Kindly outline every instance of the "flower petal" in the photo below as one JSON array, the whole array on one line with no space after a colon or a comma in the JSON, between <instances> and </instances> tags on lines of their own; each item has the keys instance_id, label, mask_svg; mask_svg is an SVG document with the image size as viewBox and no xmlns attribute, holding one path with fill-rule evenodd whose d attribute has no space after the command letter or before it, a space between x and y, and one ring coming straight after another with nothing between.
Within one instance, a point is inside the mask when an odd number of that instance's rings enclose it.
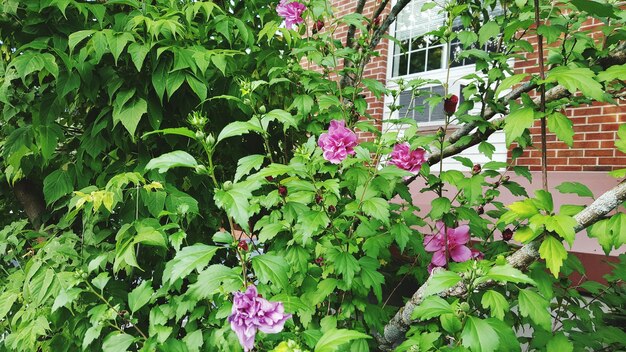
<instances>
[{"instance_id":1,"label":"flower petal","mask_svg":"<svg viewBox=\"0 0 626 352\"><path fill-rule=\"evenodd\" d=\"M450 249L450 254L452 259L456 262L463 262L468 260L472 258L472 254L471 250L467 247L463 245L458 245Z\"/></svg>"}]
</instances>

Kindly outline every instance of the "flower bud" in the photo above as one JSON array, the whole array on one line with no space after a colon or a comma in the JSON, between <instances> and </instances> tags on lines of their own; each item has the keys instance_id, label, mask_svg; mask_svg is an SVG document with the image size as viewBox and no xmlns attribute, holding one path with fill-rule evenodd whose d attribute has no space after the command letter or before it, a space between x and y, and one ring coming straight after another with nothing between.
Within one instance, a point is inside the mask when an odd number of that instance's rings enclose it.
<instances>
[{"instance_id":1,"label":"flower bud","mask_svg":"<svg viewBox=\"0 0 626 352\"><path fill-rule=\"evenodd\" d=\"M321 30L324 26L324 22L321 20L319 20L313 24L312 30L313 34L315 34Z\"/></svg>"},{"instance_id":2,"label":"flower bud","mask_svg":"<svg viewBox=\"0 0 626 352\"><path fill-rule=\"evenodd\" d=\"M457 104L459 100L458 96L454 95L449 96L451 97L445 99L444 102L444 109L445 113L449 116L451 116L455 113L457 108Z\"/></svg>"},{"instance_id":3,"label":"flower bud","mask_svg":"<svg viewBox=\"0 0 626 352\"><path fill-rule=\"evenodd\" d=\"M475 175L480 173L481 172L481 168L480 164L475 164L472 169L472 174Z\"/></svg>"},{"instance_id":4,"label":"flower bud","mask_svg":"<svg viewBox=\"0 0 626 352\"><path fill-rule=\"evenodd\" d=\"M469 303L465 302L462 302L459 307L460 307L460 309L464 312L469 312L470 308L470 307Z\"/></svg>"},{"instance_id":5,"label":"flower bud","mask_svg":"<svg viewBox=\"0 0 626 352\"><path fill-rule=\"evenodd\" d=\"M319 256L321 257L319 257L315 259L315 263L320 266L324 265L323 264L323 260L324 261L323 257Z\"/></svg>"},{"instance_id":6,"label":"flower bud","mask_svg":"<svg viewBox=\"0 0 626 352\"><path fill-rule=\"evenodd\" d=\"M323 199L321 195L320 194L316 194L315 196L315 200L316 204L320 204L321 203Z\"/></svg>"},{"instance_id":7,"label":"flower bud","mask_svg":"<svg viewBox=\"0 0 626 352\"><path fill-rule=\"evenodd\" d=\"M484 208L481 204L480 206L478 206L476 210L478 215L480 215L484 214Z\"/></svg>"},{"instance_id":8,"label":"flower bud","mask_svg":"<svg viewBox=\"0 0 626 352\"><path fill-rule=\"evenodd\" d=\"M231 190L233 186L233 183L232 182L228 180L229 181L225 181L223 185L223 189L226 191Z\"/></svg>"},{"instance_id":9,"label":"flower bud","mask_svg":"<svg viewBox=\"0 0 626 352\"><path fill-rule=\"evenodd\" d=\"M205 135L205 133L203 131L199 130L195 132L195 135L198 140L204 139Z\"/></svg>"},{"instance_id":10,"label":"flower bud","mask_svg":"<svg viewBox=\"0 0 626 352\"><path fill-rule=\"evenodd\" d=\"M199 164L201 165L197 165L195 168L196 173L201 174L206 174L207 169L205 165Z\"/></svg>"},{"instance_id":11,"label":"flower bud","mask_svg":"<svg viewBox=\"0 0 626 352\"><path fill-rule=\"evenodd\" d=\"M440 127L438 128L436 133L437 137L441 138L445 136L445 129L444 131L443 127Z\"/></svg>"},{"instance_id":12,"label":"flower bud","mask_svg":"<svg viewBox=\"0 0 626 352\"><path fill-rule=\"evenodd\" d=\"M248 243L246 241L242 240L241 239L238 243L237 247L243 251L247 252L249 250Z\"/></svg>"},{"instance_id":13,"label":"flower bud","mask_svg":"<svg viewBox=\"0 0 626 352\"><path fill-rule=\"evenodd\" d=\"M512 239L513 235L513 231L509 228L506 228L502 233L502 237L504 241L508 241Z\"/></svg>"},{"instance_id":14,"label":"flower bud","mask_svg":"<svg viewBox=\"0 0 626 352\"><path fill-rule=\"evenodd\" d=\"M274 177L270 176L266 176L265 179L269 182L274 182L275 178L274 180Z\"/></svg>"},{"instance_id":15,"label":"flower bud","mask_svg":"<svg viewBox=\"0 0 626 352\"><path fill-rule=\"evenodd\" d=\"M278 192L282 197L286 197L288 193L288 192L287 188L283 185L280 185L278 188Z\"/></svg>"},{"instance_id":16,"label":"flower bud","mask_svg":"<svg viewBox=\"0 0 626 352\"><path fill-rule=\"evenodd\" d=\"M333 213L336 211L336 207L332 205L331 204L328 208L328 212Z\"/></svg>"},{"instance_id":17,"label":"flower bud","mask_svg":"<svg viewBox=\"0 0 626 352\"><path fill-rule=\"evenodd\" d=\"M376 17L373 21L373 23L374 27L378 27L379 26L381 21L380 16Z\"/></svg>"},{"instance_id":18,"label":"flower bud","mask_svg":"<svg viewBox=\"0 0 626 352\"><path fill-rule=\"evenodd\" d=\"M500 181L495 181L497 182L494 182L493 186L494 188L498 188L500 185L501 184Z\"/></svg>"},{"instance_id":19,"label":"flower bud","mask_svg":"<svg viewBox=\"0 0 626 352\"><path fill-rule=\"evenodd\" d=\"M205 143L210 147L212 147L215 143L215 136L214 138L213 134L210 134L206 136Z\"/></svg>"},{"instance_id":20,"label":"flower bud","mask_svg":"<svg viewBox=\"0 0 626 352\"><path fill-rule=\"evenodd\" d=\"M504 176L502 179L502 183L507 183L510 179L510 177L508 176Z\"/></svg>"}]
</instances>

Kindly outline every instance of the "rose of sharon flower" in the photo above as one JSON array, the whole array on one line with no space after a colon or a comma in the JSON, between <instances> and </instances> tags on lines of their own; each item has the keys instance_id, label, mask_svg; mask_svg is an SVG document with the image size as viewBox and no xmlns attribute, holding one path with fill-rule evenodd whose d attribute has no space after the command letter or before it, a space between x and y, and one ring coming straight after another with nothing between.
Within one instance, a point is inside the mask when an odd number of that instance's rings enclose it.
<instances>
[{"instance_id":1,"label":"rose of sharon flower","mask_svg":"<svg viewBox=\"0 0 626 352\"><path fill-rule=\"evenodd\" d=\"M242 346L246 352L252 350L254 346L255 337L257 330L267 333L277 333L283 330L284 324L291 316L291 314L285 314L283 304L279 302L270 302L259 295L255 286L251 284L244 293L240 292L234 292L232 312L228 319Z\"/></svg>"},{"instance_id":2,"label":"rose of sharon flower","mask_svg":"<svg viewBox=\"0 0 626 352\"><path fill-rule=\"evenodd\" d=\"M284 18L286 27L288 29L292 29L294 25L301 24L304 20L301 16L306 9L305 5L296 1L281 0L279 4L276 9L278 15Z\"/></svg>"},{"instance_id":3,"label":"rose of sharon flower","mask_svg":"<svg viewBox=\"0 0 626 352\"><path fill-rule=\"evenodd\" d=\"M459 100L458 96L454 95L449 96L451 97L445 99L444 102L444 109L445 113L449 116L451 116L455 113L457 108L457 104Z\"/></svg>"},{"instance_id":4,"label":"rose of sharon flower","mask_svg":"<svg viewBox=\"0 0 626 352\"><path fill-rule=\"evenodd\" d=\"M353 149L357 144L357 137L355 133L349 129L345 127L345 121L334 120L330 122L328 133L324 133L319 137L318 144L322 149L324 158L334 164L338 164L347 157L348 154L352 155L356 153Z\"/></svg>"},{"instance_id":5,"label":"rose of sharon flower","mask_svg":"<svg viewBox=\"0 0 626 352\"><path fill-rule=\"evenodd\" d=\"M392 153L390 154L391 158L390 164L395 165L399 168L405 170L409 171L413 173L417 173L421 170L421 166L427 159L427 154L425 150L421 148L417 148L416 150L411 150L409 143L405 142L404 143L396 144L393 149Z\"/></svg>"},{"instance_id":6,"label":"rose of sharon flower","mask_svg":"<svg viewBox=\"0 0 626 352\"><path fill-rule=\"evenodd\" d=\"M472 258L472 252L465 244L470 241L469 225L462 225L456 228L447 227L447 231L442 221L436 223L437 234L425 236L424 241L425 251L434 252L431 262L431 266L436 267L441 267L446 266L448 254L454 262L463 262ZM446 233L447 235L447 247L446 244Z\"/></svg>"}]
</instances>

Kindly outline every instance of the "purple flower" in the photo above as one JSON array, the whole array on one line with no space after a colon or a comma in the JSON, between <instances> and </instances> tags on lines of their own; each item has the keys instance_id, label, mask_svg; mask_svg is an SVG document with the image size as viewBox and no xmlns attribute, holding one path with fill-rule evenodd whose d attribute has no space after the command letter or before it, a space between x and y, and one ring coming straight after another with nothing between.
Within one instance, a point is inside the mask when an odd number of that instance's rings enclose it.
<instances>
[{"instance_id":1,"label":"purple flower","mask_svg":"<svg viewBox=\"0 0 626 352\"><path fill-rule=\"evenodd\" d=\"M441 267L446 265L449 257L456 262L463 262L472 258L472 252L465 244L470 241L469 225L462 225L456 228L449 227L446 229L442 221L436 223L437 234L425 236L424 241L425 251L434 252L433 256L431 260L431 265Z\"/></svg>"},{"instance_id":2,"label":"purple flower","mask_svg":"<svg viewBox=\"0 0 626 352\"><path fill-rule=\"evenodd\" d=\"M427 161L427 154L425 150L421 148L418 148L412 151L408 142L403 142L395 145L391 154L390 153L391 159L390 164L395 165L399 168L405 170L415 173L419 172L423 163Z\"/></svg>"},{"instance_id":3,"label":"purple flower","mask_svg":"<svg viewBox=\"0 0 626 352\"><path fill-rule=\"evenodd\" d=\"M288 2L288 0L281 0L279 4L276 9L278 15L284 18L286 27L288 29L292 29L294 25L298 24L303 22L302 14L306 9L305 5L296 1Z\"/></svg>"},{"instance_id":4,"label":"purple flower","mask_svg":"<svg viewBox=\"0 0 626 352\"><path fill-rule=\"evenodd\" d=\"M255 337L257 330L267 333L277 333L283 330L284 324L291 316L291 314L285 314L283 304L279 302L271 302L263 298L258 294L255 286L251 284L244 293L240 292L234 292L232 312L228 319L242 346L246 352L252 350L254 346Z\"/></svg>"},{"instance_id":5,"label":"purple flower","mask_svg":"<svg viewBox=\"0 0 626 352\"><path fill-rule=\"evenodd\" d=\"M471 258L475 260L483 260L484 258L484 253L476 249L472 248L471 249Z\"/></svg>"},{"instance_id":6,"label":"purple flower","mask_svg":"<svg viewBox=\"0 0 626 352\"><path fill-rule=\"evenodd\" d=\"M355 133L349 129L345 127L345 121L334 120L330 122L328 133L324 133L319 137L318 144L322 149L324 158L334 164L338 164L347 157L348 154L352 155L356 153L353 149L357 144L357 137Z\"/></svg>"}]
</instances>

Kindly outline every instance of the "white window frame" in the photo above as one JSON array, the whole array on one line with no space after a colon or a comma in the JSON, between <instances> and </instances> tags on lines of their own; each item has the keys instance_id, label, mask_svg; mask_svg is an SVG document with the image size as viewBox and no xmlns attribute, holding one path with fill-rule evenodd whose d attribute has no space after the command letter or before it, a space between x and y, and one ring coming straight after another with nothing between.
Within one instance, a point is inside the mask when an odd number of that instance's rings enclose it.
<instances>
[{"instance_id":1,"label":"white window frame","mask_svg":"<svg viewBox=\"0 0 626 352\"><path fill-rule=\"evenodd\" d=\"M417 78L438 80L445 84L448 68L444 67L440 69L433 70L393 77L394 54L396 45L393 40L388 39L388 52L386 80L386 87L393 90L398 90L397 80L401 79L406 82ZM481 76L485 76L480 72L476 72L476 63L449 68L448 87L448 94L455 94L462 97L461 87L470 83L472 80L461 78L467 75L473 73ZM387 120L398 118L398 110L392 113L388 106L393 103L393 98L389 95L385 97L382 126L384 131L397 132L399 138L403 138L403 133L406 127L399 124L390 124ZM503 131L497 131L486 140L496 146L496 150L491 160L506 162L508 151L504 143L505 137ZM479 157L478 147L475 146L466 150L459 154L461 156L472 156L473 161L479 163L484 163L490 160L485 156ZM443 170L466 170L459 161L449 158L443 160ZM418 122L418 127L421 131L428 130L434 130L444 124L444 121L436 121L432 122ZM468 112L476 114L480 112L481 105L475 103L474 108ZM395 38L396 32L396 26L390 26L389 32L390 36ZM444 57L449 61L448 42L444 47ZM419 87L424 89L435 86L437 84L432 84ZM438 169L438 164L433 166L433 171ZM453 129L457 126L453 123L449 125ZM392 0L392 8L395 4L397 0ZM512 63L515 59L510 59ZM420 1L429 1L427 0L417 0Z\"/></svg>"}]
</instances>

